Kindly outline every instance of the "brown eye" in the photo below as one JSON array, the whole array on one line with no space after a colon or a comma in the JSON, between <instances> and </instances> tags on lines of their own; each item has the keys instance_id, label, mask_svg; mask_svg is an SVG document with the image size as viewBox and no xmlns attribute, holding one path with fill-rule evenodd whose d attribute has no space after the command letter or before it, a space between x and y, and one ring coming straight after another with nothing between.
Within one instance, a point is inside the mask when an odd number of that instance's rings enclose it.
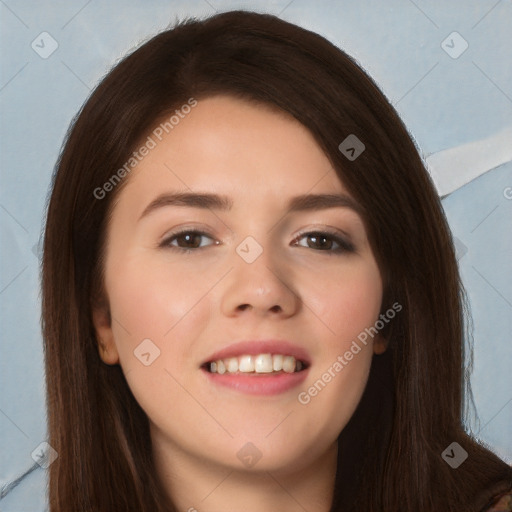
<instances>
[{"instance_id":1,"label":"brown eye","mask_svg":"<svg viewBox=\"0 0 512 512\"><path fill-rule=\"evenodd\" d=\"M312 241L313 246L310 245L310 247L320 249L327 249L327 250L331 249L333 244L333 240L331 238L324 235L318 234L310 234L307 238Z\"/></svg>"},{"instance_id":2,"label":"brown eye","mask_svg":"<svg viewBox=\"0 0 512 512\"><path fill-rule=\"evenodd\" d=\"M195 230L184 230L180 232L172 234L161 243L159 247L167 247L173 249L182 250L187 252L196 249L202 249L205 245L201 246L201 238L203 237L212 239L207 233Z\"/></svg>"},{"instance_id":3,"label":"brown eye","mask_svg":"<svg viewBox=\"0 0 512 512\"><path fill-rule=\"evenodd\" d=\"M201 235L194 233L186 233L175 237L175 238L178 243L178 246L182 246L179 241L184 242L185 248L198 248L200 245L200 239Z\"/></svg>"},{"instance_id":4,"label":"brown eye","mask_svg":"<svg viewBox=\"0 0 512 512\"><path fill-rule=\"evenodd\" d=\"M335 234L324 232L308 232L300 235L295 240L295 242L302 239L306 239L307 246L300 244L300 246L310 248L329 253L355 252L355 248L352 243L349 242Z\"/></svg>"}]
</instances>

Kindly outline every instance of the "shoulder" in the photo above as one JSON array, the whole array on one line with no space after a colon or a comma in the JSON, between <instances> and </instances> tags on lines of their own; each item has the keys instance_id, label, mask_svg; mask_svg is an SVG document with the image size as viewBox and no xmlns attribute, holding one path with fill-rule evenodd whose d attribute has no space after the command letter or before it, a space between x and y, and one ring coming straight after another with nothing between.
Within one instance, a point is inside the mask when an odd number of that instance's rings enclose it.
<instances>
[{"instance_id":1,"label":"shoulder","mask_svg":"<svg viewBox=\"0 0 512 512\"><path fill-rule=\"evenodd\" d=\"M512 512L512 489L495 497L489 507L485 508L482 512Z\"/></svg>"}]
</instances>

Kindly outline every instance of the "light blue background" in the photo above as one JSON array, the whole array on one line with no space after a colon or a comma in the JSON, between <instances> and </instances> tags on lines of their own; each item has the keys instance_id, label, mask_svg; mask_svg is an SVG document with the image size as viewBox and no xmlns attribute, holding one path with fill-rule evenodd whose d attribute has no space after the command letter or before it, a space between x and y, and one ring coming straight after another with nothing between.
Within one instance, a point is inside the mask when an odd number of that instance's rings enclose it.
<instances>
[{"instance_id":1,"label":"light blue background","mask_svg":"<svg viewBox=\"0 0 512 512\"><path fill-rule=\"evenodd\" d=\"M1 123L0 262L1 367L0 422L0 486L7 484L35 465L30 453L46 438L43 358L40 326L38 243L42 226L44 207L52 170L69 123L94 86L115 61L136 46L183 15L206 15L238 7L270 12L324 35L356 58L368 70L398 110L415 139L424 158L438 151L488 137L512 125L512 2L504 0L454 1L327 1L284 0L243 2L207 0L181 1L26 1L4 0L0 2L2 52L0 86ZM512 464L512 203L503 191L512 186L512 161L487 172L442 200L454 235L460 240L459 264L471 301L474 323L474 369L471 379L479 421L472 424L473 432L508 462ZM45 472L38 467L0 501L3 512L45 510ZM450 57L439 45L453 31L459 32L470 46L457 60ZM42 59L30 45L45 30L58 42L58 48L48 59Z\"/></svg>"}]
</instances>

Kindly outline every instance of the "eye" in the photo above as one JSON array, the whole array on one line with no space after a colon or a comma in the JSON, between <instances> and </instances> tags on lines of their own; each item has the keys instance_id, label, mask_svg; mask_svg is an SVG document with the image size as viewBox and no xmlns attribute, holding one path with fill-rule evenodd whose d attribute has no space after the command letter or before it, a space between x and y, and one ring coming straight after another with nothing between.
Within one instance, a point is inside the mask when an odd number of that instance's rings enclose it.
<instances>
[{"instance_id":1,"label":"eye","mask_svg":"<svg viewBox=\"0 0 512 512\"><path fill-rule=\"evenodd\" d=\"M206 245L201 245L200 238L204 237L212 239L207 233L197 230L183 230L176 233L173 233L160 243L160 247L166 247L180 251L190 252L194 250L203 248ZM176 241L177 245L172 242Z\"/></svg>"},{"instance_id":2,"label":"eye","mask_svg":"<svg viewBox=\"0 0 512 512\"><path fill-rule=\"evenodd\" d=\"M295 243L299 240L306 239L307 245L295 244L304 247L316 249L319 251L330 253L334 253L355 252L355 248L353 244L334 233L318 231L313 231L300 234L294 241Z\"/></svg>"},{"instance_id":3,"label":"eye","mask_svg":"<svg viewBox=\"0 0 512 512\"><path fill-rule=\"evenodd\" d=\"M333 254L349 252L355 252L354 245L340 236L334 233L322 231L312 231L310 232L302 233L293 240L294 245L315 249L322 252ZM172 233L160 243L160 247L168 248L179 251L189 253L195 250L201 249L210 245L218 245L217 240L212 244L201 244L201 237L213 239L208 233L198 230L185 229L175 233ZM298 240L306 240L307 245L298 244Z\"/></svg>"}]
</instances>

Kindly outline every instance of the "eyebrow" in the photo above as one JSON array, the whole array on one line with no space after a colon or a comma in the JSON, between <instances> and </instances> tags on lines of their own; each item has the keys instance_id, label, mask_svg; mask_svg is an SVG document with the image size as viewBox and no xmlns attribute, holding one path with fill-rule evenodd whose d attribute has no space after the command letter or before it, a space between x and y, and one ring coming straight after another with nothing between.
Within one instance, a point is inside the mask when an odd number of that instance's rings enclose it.
<instances>
[{"instance_id":1,"label":"eyebrow","mask_svg":"<svg viewBox=\"0 0 512 512\"><path fill-rule=\"evenodd\" d=\"M233 203L232 199L227 196L209 193L173 192L162 194L149 203L140 216L139 220L153 212L163 207L176 206L227 211L231 210ZM339 207L352 209L359 215L363 216L363 209L360 204L349 196L341 193L342 194L306 194L297 196L290 199L287 206L287 213L294 212L326 209L330 208Z\"/></svg>"}]
</instances>

